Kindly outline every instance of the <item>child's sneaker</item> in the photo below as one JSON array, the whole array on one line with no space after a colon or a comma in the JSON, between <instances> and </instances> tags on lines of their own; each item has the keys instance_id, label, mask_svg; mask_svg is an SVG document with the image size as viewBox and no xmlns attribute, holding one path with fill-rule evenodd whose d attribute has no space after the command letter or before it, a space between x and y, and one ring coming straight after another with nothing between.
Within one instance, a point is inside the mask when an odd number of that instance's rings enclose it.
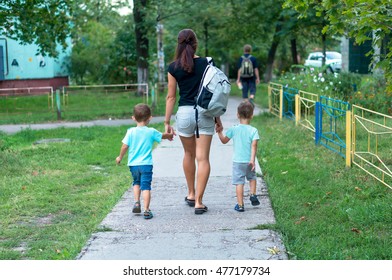
<instances>
[{"instance_id":1,"label":"child's sneaker","mask_svg":"<svg viewBox=\"0 0 392 280\"><path fill-rule=\"evenodd\" d=\"M254 206L260 205L260 203L256 195L255 194L251 194L250 196L250 200L253 207Z\"/></svg>"},{"instance_id":2,"label":"child's sneaker","mask_svg":"<svg viewBox=\"0 0 392 280\"><path fill-rule=\"evenodd\" d=\"M149 219L153 218L153 215L151 211L150 210L146 210L144 213L144 219Z\"/></svg>"},{"instance_id":3,"label":"child's sneaker","mask_svg":"<svg viewBox=\"0 0 392 280\"><path fill-rule=\"evenodd\" d=\"M135 202L132 212L135 213L141 213L141 206L139 201L138 201L136 202Z\"/></svg>"},{"instance_id":4,"label":"child's sneaker","mask_svg":"<svg viewBox=\"0 0 392 280\"><path fill-rule=\"evenodd\" d=\"M245 210L243 205L236 204L235 208L233 209L239 212L244 212Z\"/></svg>"}]
</instances>

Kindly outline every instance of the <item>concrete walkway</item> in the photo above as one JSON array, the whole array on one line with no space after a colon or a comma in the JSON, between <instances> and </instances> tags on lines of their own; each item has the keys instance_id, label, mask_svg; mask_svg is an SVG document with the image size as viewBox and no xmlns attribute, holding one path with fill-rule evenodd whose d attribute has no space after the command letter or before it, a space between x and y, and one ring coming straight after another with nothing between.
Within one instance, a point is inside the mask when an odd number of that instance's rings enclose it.
<instances>
[{"instance_id":1,"label":"concrete walkway","mask_svg":"<svg viewBox=\"0 0 392 280\"><path fill-rule=\"evenodd\" d=\"M217 136L214 136L211 149L211 174L204 196L203 203L209 207L209 211L201 215L194 215L194 209L185 204L184 198L187 193L186 181L182 169L183 149L178 136L172 142L165 140L153 151L154 169L151 206L154 216L152 220L144 220L142 214L132 214L133 201L132 188L127 191L112 211L102 222L100 226L101 231L94 233L77 258L83 260L236 260L255 259L253 260L287 259L286 251L278 234L270 230L253 230L257 225L275 223L274 215L268 195L267 187L260 176L258 179L257 194L262 205L254 207L250 204L247 184L246 191L245 212L241 213L237 212L233 209L236 203L235 188L231 184L232 143L222 145ZM229 102L228 112L222 117L224 127L228 127L238 122L236 115L236 108L241 100L233 98ZM124 165L124 176L128 176L126 167ZM261 167L257 166L259 175Z\"/></svg>"}]
</instances>

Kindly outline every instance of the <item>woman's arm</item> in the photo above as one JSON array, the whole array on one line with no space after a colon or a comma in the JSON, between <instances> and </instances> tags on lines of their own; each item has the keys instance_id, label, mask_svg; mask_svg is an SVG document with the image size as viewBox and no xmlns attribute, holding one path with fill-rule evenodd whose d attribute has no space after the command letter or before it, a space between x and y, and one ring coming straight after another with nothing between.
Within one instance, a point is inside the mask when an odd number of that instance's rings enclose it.
<instances>
[{"instance_id":1,"label":"woman's arm","mask_svg":"<svg viewBox=\"0 0 392 280\"><path fill-rule=\"evenodd\" d=\"M165 128L165 132L174 134L175 136L174 130L170 125L171 116L172 116L176 100L176 96L177 82L175 78L169 73L168 74L168 93L166 99L166 103L165 122L164 120Z\"/></svg>"}]
</instances>

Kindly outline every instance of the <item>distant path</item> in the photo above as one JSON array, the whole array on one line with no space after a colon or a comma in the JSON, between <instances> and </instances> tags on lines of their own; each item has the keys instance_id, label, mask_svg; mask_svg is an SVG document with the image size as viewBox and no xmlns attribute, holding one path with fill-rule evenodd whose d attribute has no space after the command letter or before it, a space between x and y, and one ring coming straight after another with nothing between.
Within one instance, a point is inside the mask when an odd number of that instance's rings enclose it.
<instances>
[{"instance_id":1,"label":"distant path","mask_svg":"<svg viewBox=\"0 0 392 280\"><path fill-rule=\"evenodd\" d=\"M98 120L79 122L63 122L53 123L31 124L27 124L5 125L0 125L0 130L8 134L14 134L24 129L41 130L50 129L54 129L62 127L73 128L87 127L98 126L113 126L132 125L133 121L129 117L129 119L102 120ZM159 123L164 121L164 116L152 117L151 123Z\"/></svg>"}]
</instances>

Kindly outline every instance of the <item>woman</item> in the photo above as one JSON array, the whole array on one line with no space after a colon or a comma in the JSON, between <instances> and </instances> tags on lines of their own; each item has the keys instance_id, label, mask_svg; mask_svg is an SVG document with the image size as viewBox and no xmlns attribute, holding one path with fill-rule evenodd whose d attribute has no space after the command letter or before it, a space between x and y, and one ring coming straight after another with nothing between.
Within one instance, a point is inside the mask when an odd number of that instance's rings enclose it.
<instances>
[{"instance_id":1,"label":"woman","mask_svg":"<svg viewBox=\"0 0 392 280\"><path fill-rule=\"evenodd\" d=\"M165 129L167 133L174 133L174 129L170 125L170 119L175 105L177 84L179 88L179 97L178 110L176 116L176 125L177 131L184 149L183 168L188 188L188 194L185 198L186 203L190 206L195 208L195 214L202 214L207 212L208 208L202 201L205 189L209 178L210 170L209 156L212 137L215 131L215 125L218 132L222 129L222 124L220 118L216 118L210 117L200 114L196 124L194 107L195 101L203 74L208 64L207 59L200 57L195 54L197 49L197 41L196 34L190 29L185 29L179 32L177 45L174 62L171 63L168 68L168 92L166 100ZM196 125L198 125L200 137L195 137ZM196 172L196 164L195 159L197 162L197 175Z\"/></svg>"}]
</instances>

